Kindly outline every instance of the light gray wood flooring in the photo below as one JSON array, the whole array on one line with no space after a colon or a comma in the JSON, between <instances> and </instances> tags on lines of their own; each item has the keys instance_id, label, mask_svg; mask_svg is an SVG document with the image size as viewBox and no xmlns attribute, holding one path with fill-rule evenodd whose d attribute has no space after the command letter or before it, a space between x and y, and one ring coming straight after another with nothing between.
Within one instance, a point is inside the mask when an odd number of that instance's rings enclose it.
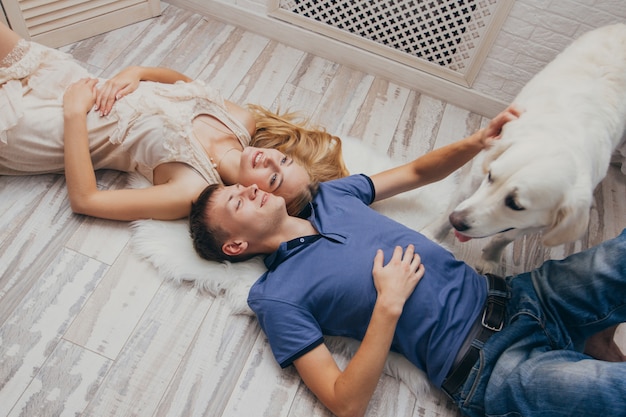
<instances>
[{"instance_id":1,"label":"light gray wood flooring","mask_svg":"<svg viewBox=\"0 0 626 417\"><path fill-rule=\"evenodd\" d=\"M151 265L137 257L128 246L130 231L127 223L88 218L71 213L63 176L50 175L34 177L0 177L0 417L7 416L263 416L306 417L330 415L303 386L293 369L278 370L254 318L230 314L224 300L197 293L192 287L163 281ZM63 47L95 74L108 77L129 64L168 66L217 86L230 101L300 110L335 134L358 137L381 152L405 161L471 133L487 121L478 115L376 77L303 52L249 32L163 3L163 16ZM506 273L520 272L540 264L544 259L562 256L614 236L626 225L626 180L614 166L598 189L588 234L578 242L547 250L532 236L512 245L505 254ZM393 378L383 376L367 416L424 416L456 414L443 399L438 410L425 408L423 400L412 395L406 386ZM480 254L480 244L457 245L451 238L448 243L462 259L470 261ZM123 186L126 175L107 171L97 174L102 188Z\"/></svg>"}]
</instances>

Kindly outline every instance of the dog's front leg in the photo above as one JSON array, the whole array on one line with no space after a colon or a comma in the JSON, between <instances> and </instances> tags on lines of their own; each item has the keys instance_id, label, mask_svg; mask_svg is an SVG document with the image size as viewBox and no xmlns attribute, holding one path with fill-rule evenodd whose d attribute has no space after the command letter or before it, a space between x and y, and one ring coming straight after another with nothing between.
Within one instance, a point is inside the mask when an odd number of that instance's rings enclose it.
<instances>
[{"instance_id":1,"label":"dog's front leg","mask_svg":"<svg viewBox=\"0 0 626 417\"><path fill-rule=\"evenodd\" d=\"M517 230L513 230L493 236L487 245L482 248L482 256L475 265L476 270L481 273L489 273L498 274L499 272L500 262L503 252L507 245L525 233Z\"/></svg>"},{"instance_id":2,"label":"dog's front leg","mask_svg":"<svg viewBox=\"0 0 626 417\"><path fill-rule=\"evenodd\" d=\"M612 155L611 160L611 164L622 167L621 168L622 173L626 174L626 132L621 140L621 142L615 150Z\"/></svg>"}]
</instances>

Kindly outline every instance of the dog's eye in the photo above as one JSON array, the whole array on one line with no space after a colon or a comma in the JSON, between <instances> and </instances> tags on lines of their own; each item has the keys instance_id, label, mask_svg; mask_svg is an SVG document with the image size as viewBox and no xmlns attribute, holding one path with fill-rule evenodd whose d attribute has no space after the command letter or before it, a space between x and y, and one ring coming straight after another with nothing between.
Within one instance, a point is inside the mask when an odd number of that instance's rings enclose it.
<instances>
[{"instance_id":1,"label":"dog's eye","mask_svg":"<svg viewBox=\"0 0 626 417\"><path fill-rule=\"evenodd\" d=\"M520 211L525 210L525 208L519 205L515 199L515 197L511 195L510 195L505 198L505 205L509 208L516 211Z\"/></svg>"},{"instance_id":2,"label":"dog's eye","mask_svg":"<svg viewBox=\"0 0 626 417\"><path fill-rule=\"evenodd\" d=\"M489 171L488 174L487 179L488 183L493 183L491 171Z\"/></svg>"}]
</instances>

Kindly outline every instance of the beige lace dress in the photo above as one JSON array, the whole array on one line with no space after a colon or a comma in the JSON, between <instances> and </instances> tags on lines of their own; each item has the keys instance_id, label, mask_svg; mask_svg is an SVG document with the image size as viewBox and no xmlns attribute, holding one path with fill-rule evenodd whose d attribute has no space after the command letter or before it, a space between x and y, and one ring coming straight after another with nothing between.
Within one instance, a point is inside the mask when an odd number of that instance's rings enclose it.
<instances>
[{"instance_id":1,"label":"beige lace dress","mask_svg":"<svg viewBox=\"0 0 626 417\"><path fill-rule=\"evenodd\" d=\"M90 151L95 170L106 168L129 172L137 171L151 181L153 168L165 162L181 162L190 165L209 183L220 183L221 179L201 146L194 138L192 131L192 120L200 114L210 115L224 123L237 137L243 146L249 145L250 137L243 125L227 112L224 101L219 92L200 81L165 84L143 81L137 90L116 102L110 114L104 117L93 111L88 113L87 118ZM60 173L64 172L63 153L63 95L68 85L90 74L67 54L32 42L21 40L11 53L0 62L0 175L21 175L45 173Z\"/></svg>"}]
</instances>

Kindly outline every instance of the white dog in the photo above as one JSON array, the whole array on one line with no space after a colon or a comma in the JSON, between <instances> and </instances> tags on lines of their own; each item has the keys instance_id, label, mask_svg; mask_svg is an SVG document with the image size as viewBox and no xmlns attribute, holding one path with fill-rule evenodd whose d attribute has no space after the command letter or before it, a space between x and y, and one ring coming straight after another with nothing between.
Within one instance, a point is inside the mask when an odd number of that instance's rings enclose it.
<instances>
[{"instance_id":1,"label":"white dog","mask_svg":"<svg viewBox=\"0 0 626 417\"><path fill-rule=\"evenodd\" d=\"M576 40L530 81L513 101L523 112L519 119L504 126L501 139L484 154L482 181L474 194L459 204L449 216L449 220L460 240L496 235L483 251L483 259L477 267L484 272L496 271L503 248L520 235L543 230L542 242L549 247L578 239L587 230L594 189L606 174L613 153L623 139L626 117L626 25L618 24L594 30Z\"/></svg>"}]
</instances>

